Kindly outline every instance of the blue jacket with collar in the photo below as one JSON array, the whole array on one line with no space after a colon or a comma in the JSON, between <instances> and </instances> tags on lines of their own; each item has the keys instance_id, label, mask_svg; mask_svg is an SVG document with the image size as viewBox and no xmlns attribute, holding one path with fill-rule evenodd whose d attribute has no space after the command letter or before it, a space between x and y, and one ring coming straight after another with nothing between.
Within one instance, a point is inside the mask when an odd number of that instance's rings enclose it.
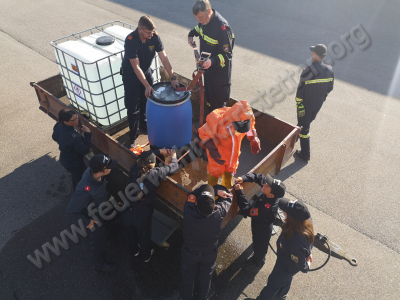
<instances>
[{"instance_id":1,"label":"blue jacket with collar","mask_svg":"<svg viewBox=\"0 0 400 300\"><path fill-rule=\"evenodd\" d=\"M85 172L83 173L81 181L77 184L76 190L66 210L67 214L74 215L82 219L86 227L90 222L91 218L89 217L87 208L92 201L97 209L102 202L108 201L108 195L106 189L106 184L107 182L103 176L100 181L95 180L92 176L90 168L87 168Z\"/></svg>"},{"instance_id":2,"label":"blue jacket with collar","mask_svg":"<svg viewBox=\"0 0 400 300\"><path fill-rule=\"evenodd\" d=\"M62 165L66 168L71 168L82 163L85 155L90 151L92 134L84 131L84 138L71 126L66 125L59 122L57 122L54 127L52 136L53 140L59 144L60 156L60 161Z\"/></svg>"}]
</instances>

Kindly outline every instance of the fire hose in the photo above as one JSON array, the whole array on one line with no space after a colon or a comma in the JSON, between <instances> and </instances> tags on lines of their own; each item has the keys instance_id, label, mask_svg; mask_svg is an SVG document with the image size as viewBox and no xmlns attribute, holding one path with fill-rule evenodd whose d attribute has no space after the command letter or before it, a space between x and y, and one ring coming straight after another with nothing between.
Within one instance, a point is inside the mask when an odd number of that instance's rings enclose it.
<instances>
[{"instance_id":1,"label":"fire hose","mask_svg":"<svg viewBox=\"0 0 400 300\"><path fill-rule=\"evenodd\" d=\"M191 91L198 81L201 96L200 109L200 113L199 128L203 125L204 119L204 89L202 80L202 76L204 72L203 64L206 60L206 58L200 56L195 43L193 43L194 53L195 58L196 62L196 69L193 73L192 76L192 80L187 87L182 87L176 88L174 89L178 92L183 91ZM197 132L193 127L193 132L197 134Z\"/></svg>"},{"instance_id":2,"label":"fire hose","mask_svg":"<svg viewBox=\"0 0 400 300\"><path fill-rule=\"evenodd\" d=\"M348 256L346 251L339 246L335 243L330 240L325 234L317 233L314 238L314 244L313 242L314 247L327 254L328 256L325 262L320 266L314 269L310 269L309 271L316 271L324 267L329 261L331 256L339 259L343 259L348 261L351 266L357 266L358 264L357 260ZM274 226L273 231L273 235L278 234L275 230L275 226L281 227L285 224L283 220L279 211L273 223ZM260 190L253 198L252 206L254 207L256 203L261 197L262 192ZM269 242L269 246L277 256L277 253ZM232 193L235 192L233 188L229 191Z\"/></svg>"}]
</instances>

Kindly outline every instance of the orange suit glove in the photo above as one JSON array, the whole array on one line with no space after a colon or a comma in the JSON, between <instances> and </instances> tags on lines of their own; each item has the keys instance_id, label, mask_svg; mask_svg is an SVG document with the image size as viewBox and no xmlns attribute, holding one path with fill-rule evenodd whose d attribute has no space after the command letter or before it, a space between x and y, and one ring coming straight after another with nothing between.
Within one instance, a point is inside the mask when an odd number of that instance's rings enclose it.
<instances>
[{"instance_id":1,"label":"orange suit glove","mask_svg":"<svg viewBox=\"0 0 400 300\"><path fill-rule=\"evenodd\" d=\"M225 161L226 160L221 160L221 156L213 140L211 138L204 143L204 145L209 151L209 153L211 157L216 163L220 165L224 165Z\"/></svg>"},{"instance_id":2,"label":"orange suit glove","mask_svg":"<svg viewBox=\"0 0 400 300\"><path fill-rule=\"evenodd\" d=\"M261 149L260 142L259 138L258 137L254 137L251 141L250 144L251 148L251 152L254 154L258 154Z\"/></svg>"}]
</instances>

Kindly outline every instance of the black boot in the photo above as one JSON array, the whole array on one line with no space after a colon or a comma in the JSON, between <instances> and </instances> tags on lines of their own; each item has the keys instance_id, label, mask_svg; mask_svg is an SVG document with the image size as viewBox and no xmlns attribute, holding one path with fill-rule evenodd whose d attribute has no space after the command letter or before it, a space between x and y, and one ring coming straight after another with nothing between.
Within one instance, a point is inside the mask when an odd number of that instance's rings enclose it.
<instances>
[{"instance_id":1,"label":"black boot","mask_svg":"<svg viewBox=\"0 0 400 300\"><path fill-rule=\"evenodd\" d=\"M298 156L307 161L310 160L310 137L306 138L304 138L300 137L301 155Z\"/></svg>"},{"instance_id":2,"label":"black boot","mask_svg":"<svg viewBox=\"0 0 400 300\"><path fill-rule=\"evenodd\" d=\"M303 160L307 162L311 159L306 157L302 154L301 150L297 150L295 153L295 155L302 159Z\"/></svg>"}]
</instances>

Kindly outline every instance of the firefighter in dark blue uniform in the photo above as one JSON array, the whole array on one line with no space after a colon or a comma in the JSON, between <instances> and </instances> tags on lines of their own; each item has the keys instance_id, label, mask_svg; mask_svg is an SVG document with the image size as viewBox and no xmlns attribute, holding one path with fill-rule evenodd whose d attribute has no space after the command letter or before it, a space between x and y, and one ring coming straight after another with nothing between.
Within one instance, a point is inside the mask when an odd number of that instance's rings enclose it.
<instances>
[{"instance_id":1,"label":"firefighter in dark blue uniform","mask_svg":"<svg viewBox=\"0 0 400 300\"><path fill-rule=\"evenodd\" d=\"M211 296L209 292L211 283L211 279L215 269L218 247L218 242L222 229L223 219L229 210L232 202L232 197L227 188L217 184L213 187L209 185L202 185L189 195L184 207L183 232L183 236L184 240L181 252L181 264L182 278L180 296L181 300L188 300L192 298L193 294L194 281L197 277L199 285L198 295L198 299L203 300L207 299ZM219 198L215 200L217 194Z\"/></svg>"},{"instance_id":2,"label":"firefighter in dark blue uniform","mask_svg":"<svg viewBox=\"0 0 400 300\"><path fill-rule=\"evenodd\" d=\"M264 265L269 243L271 237L273 226L273 222L276 218L278 207L277 208L278 199L284 196L286 188L284 184L279 180L274 179L269 175L265 176L262 174L251 173L238 177L235 181L235 187L238 205L242 214L246 217L251 217L251 223L254 255L246 263L245 269L249 271L257 271ZM262 196L252 205L246 200L241 183L245 182L255 182L262 187Z\"/></svg>"},{"instance_id":3,"label":"firefighter in dark blue uniform","mask_svg":"<svg viewBox=\"0 0 400 300\"><path fill-rule=\"evenodd\" d=\"M171 78L171 83L173 87L179 86L179 82L173 74L173 70L164 50L163 42L155 31L155 25L149 16L143 16L139 21L137 29L127 36L125 43L125 54L122 63L121 70L125 93L125 106L127 109L127 113L130 131L130 144L133 148L140 131L139 126L146 126L145 118L146 100L154 91L152 87L153 83L153 71L150 67L157 51L163 65Z\"/></svg>"},{"instance_id":4,"label":"firefighter in dark blue uniform","mask_svg":"<svg viewBox=\"0 0 400 300\"><path fill-rule=\"evenodd\" d=\"M323 63L323 59L327 53L326 45L320 44L309 48L312 52L312 64L305 68L302 72L296 95L296 104L298 120L298 126L302 127L299 137L300 137L300 141L301 151L297 151L296 154L302 159L306 161L310 160L310 125L317 115L328 95L333 90L334 77L332 67Z\"/></svg>"},{"instance_id":5,"label":"firefighter in dark blue uniform","mask_svg":"<svg viewBox=\"0 0 400 300\"><path fill-rule=\"evenodd\" d=\"M314 235L313 225L310 219L310 214L307 208L303 202L299 200L291 200L284 198L280 198L278 204L279 208L284 212L285 218L285 223L282 228L282 232L277 241L277 259L274 268L269 276L267 285L262 290L257 300L286 299L288 292L289 292L293 276L299 272L308 273L312 260L312 256L311 252L313 247Z\"/></svg>"},{"instance_id":6,"label":"firefighter in dark blue uniform","mask_svg":"<svg viewBox=\"0 0 400 300\"><path fill-rule=\"evenodd\" d=\"M108 155L99 154L93 156L90 160L90 167L86 169L67 208L67 214L74 216L82 220L88 231L91 251L95 269L106 272L110 272L116 270L116 265L106 261L107 238L105 226L96 214L99 210L98 208L101 203L109 201L106 189L106 181L104 176L109 174L113 168L117 167L118 161L112 158Z\"/></svg>"},{"instance_id":7,"label":"firefighter in dark blue uniform","mask_svg":"<svg viewBox=\"0 0 400 300\"><path fill-rule=\"evenodd\" d=\"M122 219L125 226L126 238L129 250L134 256L138 256L141 251L142 255L142 261L149 262L154 251L151 244L152 228L152 215L154 211L152 204L155 199L155 195L158 187L163 179L167 176L176 172L179 167L176 157L175 151L170 149L161 149L153 151L146 151L141 154L139 158L132 166L130 170L130 182L139 184L140 190L140 198L138 193L133 193L131 197L137 197L136 201L131 202L131 206L122 213ZM161 154L165 157L169 156L173 158L169 165L161 167L155 167L156 160L156 156Z\"/></svg>"},{"instance_id":8,"label":"firefighter in dark blue uniform","mask_svg":"<svg viewBox=\"0 0 400 300\"><path fill-rule=\"evenodd\" d=\"M210 58L203 64L205 71L204 75L205 95L207 103L212 112L215 109L225 107L226 103L230 98L230 94L232 63L232 52L234 45L234 34L228 22L216 11L212 9L208 0L197 0L193 6L192 11L199 23L194 29L189 32L188 37L188 42L190 46L194 47L193 36L199 37L200 41L200 52L207 52L211 54Z\"/></svg>"},{"instance_id":9,"label":"firefighter in dark blue uniform","mask_svg":"<svg viewBox=\"0 0 400 300\"><path fill-rule=\"evenodd\" d=\"M86 166L84 162L84 156L90 151L91 143L91 132L86 126L82 125L80 128L84 133L84 137L81 136L75 128L79 126L79 121L78 116L75 111L62 109L59 113L59 120L54 127L52 136L53 140L59 144L60 156L59 160L62 166L71 174L73 189L75 191L77 185L81 178L83 173L86 169Z\"/></svg>"}]
</instances>

